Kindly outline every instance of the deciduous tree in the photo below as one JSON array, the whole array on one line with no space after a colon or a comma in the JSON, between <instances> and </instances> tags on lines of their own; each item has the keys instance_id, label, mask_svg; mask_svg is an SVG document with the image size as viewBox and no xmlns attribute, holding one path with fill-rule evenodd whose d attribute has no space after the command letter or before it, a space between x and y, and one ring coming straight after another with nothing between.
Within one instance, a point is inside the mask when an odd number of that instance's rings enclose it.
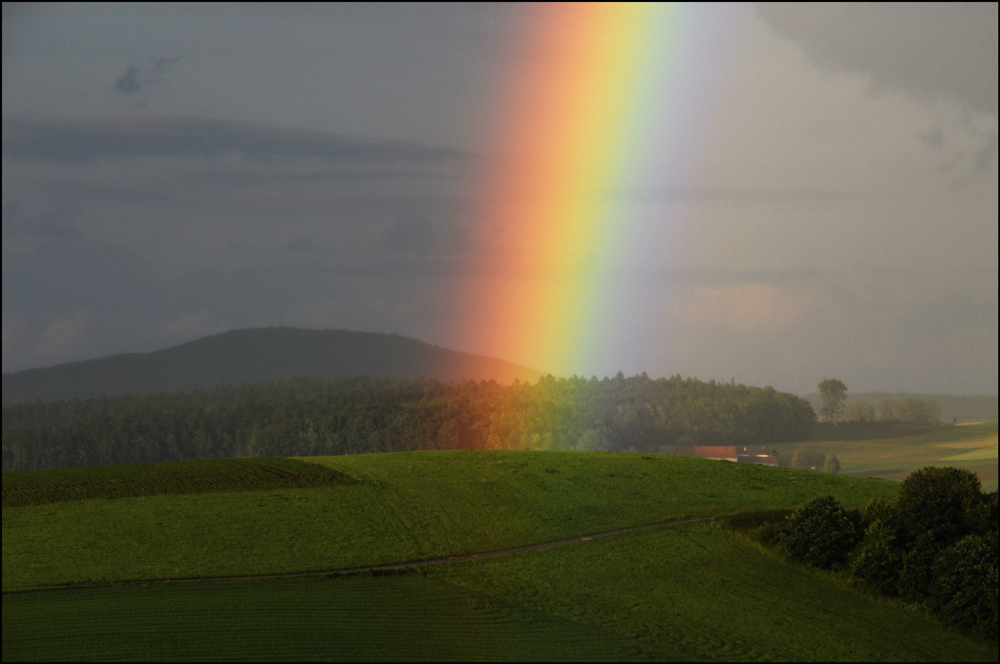
<instances>
[{"instance_id":1,"label":"deciduous tree","mask_svg":"<svg viewBox=\"0 0 1000 664\"><path fill-rule=\"evenodd\" d=\"M821 411L824 417L830 422L834 422L842 409L846 400L847 387L843 382L838 379L825 379L818 384L818 388L820 392L822 401L822 406Z\"/></svg>"}]
</instances>

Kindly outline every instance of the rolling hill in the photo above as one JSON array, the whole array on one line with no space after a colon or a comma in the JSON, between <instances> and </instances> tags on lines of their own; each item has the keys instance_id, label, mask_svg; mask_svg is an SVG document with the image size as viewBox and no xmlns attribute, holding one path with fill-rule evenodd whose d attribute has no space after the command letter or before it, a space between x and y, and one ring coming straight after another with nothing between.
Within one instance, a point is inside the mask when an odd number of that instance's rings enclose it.
<instances>
[{"instance_id":1,"label":"rolling hill","mask_svg":"<svg viewBox=\"0 0 1000 664\"><path fill-rule=\"evenodd\" d=\"M286 459L237 460L4 473L3 653L8 660L333 660L868 661L996 661L996 647L973 642L921 613L854 588L837 576L786 561L708 519L742 510L792 508L825 493L854 508L874 497L890 500L898 485L879 480L672 456L598 452L448 451ZM461 560L461 556L571 538L577 541L547 548ZM689 518L701 519L599 538L582 536L622 527ZM389 563L405 565L391 573L356 570ZM431 558L448 560L424 567L413 566ZM248 487L247 473L263 479ZM19 493L17 508L5 501Z\"/></svg>"},{"instance_id":2,"label":"rolling hill","mask_svg":"<svg viewBox=\"0 0 1000 664\"><path fill-rule=\"evenodd\" d=\"M319 378L367 375L400 379L426 378L447 381L467 379L490 380L507 383L516 379L532 381L543 375L538 371L495 358L450 350L398 335L336 330L316 330L279 327L230 331L150 353L121 355L5 374L2 379L2 405L27 402L212 389L216 387L298 378Z\"/></svg>"}]
</instances>

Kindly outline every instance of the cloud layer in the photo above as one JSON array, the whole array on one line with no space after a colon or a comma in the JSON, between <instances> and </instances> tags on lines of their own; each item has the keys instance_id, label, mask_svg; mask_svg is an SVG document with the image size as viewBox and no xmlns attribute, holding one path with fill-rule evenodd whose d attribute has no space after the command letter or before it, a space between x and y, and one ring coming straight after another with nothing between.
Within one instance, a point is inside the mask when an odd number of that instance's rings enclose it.
<instances>
[{"instance_id":1,"label":"cloud layer","mask_svg":"<svg viewBox=\"0 0 1000 664\"><path fill-rule=\"evenodd\" d=\"M457 337L460 298L483 279L546 280L546 261L483 275L482 265L502 265L501 229L476 222L495 123L530 28L520 21L523 6L350 5L344 6L23 6L4 5L3 82L3 366L8 371L120 352L146 351L235 327L285 325L393 332L461 350L490 353ZM678 373L809 392L821 378L840 377L853 389L995 393L997 381L997 5L766 5L716 9L694 35L713 48L678 61L682 89L650 102L658 133L649 137L652 160L613 196L617 252L607 284L618 295L600 317L599 345L579 374Z\"/></svg>"}]
</instances>

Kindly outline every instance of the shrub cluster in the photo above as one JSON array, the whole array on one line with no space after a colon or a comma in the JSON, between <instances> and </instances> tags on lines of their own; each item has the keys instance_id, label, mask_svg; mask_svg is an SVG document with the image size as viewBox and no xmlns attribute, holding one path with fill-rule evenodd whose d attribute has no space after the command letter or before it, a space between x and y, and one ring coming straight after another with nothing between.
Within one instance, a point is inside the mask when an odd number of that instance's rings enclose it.
<instances>
[{"instance_id":1,"label":"shrub cluster","mask_svg":"<svg viewBox=\"0 0 1000 664\"><path fill-rule=\"evenodd\" d=\"M978 478L969 470L946 467L926 467L911 474L902 484L893 505L876 499L860 510L847 510L829 495L816 498L787 517L772 541L791 558L825 569L843 569L869 587L927 609L942 620L995 643L997 638L998 493L983 494Z\"/></svg>"}]
</instances>

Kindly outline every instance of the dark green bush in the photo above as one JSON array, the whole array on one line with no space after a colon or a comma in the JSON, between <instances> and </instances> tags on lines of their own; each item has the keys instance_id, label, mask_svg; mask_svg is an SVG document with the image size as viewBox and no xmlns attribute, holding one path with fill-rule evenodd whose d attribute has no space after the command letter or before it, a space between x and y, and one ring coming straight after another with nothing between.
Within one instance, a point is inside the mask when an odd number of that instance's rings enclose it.
<instances>
[{"instance_id":1,"label":"dark green bush","mask_svg":"<svg viewBox=\"0 0 1000 664\"><path fill-rule=\"evenodd\" d=\"M884 526L889 526L894 523L894 519L895 515L893 506L878 498L871 499L860 511L861 526L866 529L870 527L875 521L881 521Z\"/></svg>"},{"instance_id":2,"label":"dark green bush","mask_svg":"<svg viewBox=\"0 0 1000 664\"><path fill-rule=\"evenodd\" d=\"M995 540L997 536L998 528L998 495L995 491L981 497L980 501L966 513L965 524L970 534L985 535L992 535Z\"/></svg>"},{"instance_id":3,"label":"dark green bush","mask_svg":"<svg viewBox=\"0 0 1000 664\"><path fill-rule=\"evenodd\" d=\"M927 600L927 607L945 622L958 626L975 634L981 638L996 642L998 634L998 588L997 539L979 535L969 535L941 553L933 565L933 580Z\"/></svg>"},{"instance_id":4,"label":"dark green bush","mask_svg":"<svg viewBox=\"0 0 1000 664\"><path fill-rule=\"evenodd\" d=\"M717 518L717 523L727 530L735 531L747 538L767 546L772 545L780 535L783 524L792 511L784 509L776 510L758 510L741 512Z\"/></svg>"},{"instance_id":5,"label":"dark green bush","mask_svg":"<svg viewBox=\"0 0 1000 664\"><path fill-rule=\"evenodd\" d=\"M903 482L897 495L896 509L900 533L906 539L914 540L923 533L933 532L936 541L945 547L956 542L968 533L966 514L983 500L981 485L977 476L969 470L949 467L929 467L912 472Z\"/></svg>"},{"instance_id":6,"label":"dark green bush","mask_svg":"<svg viewBox=\"0 0 1000 664\"><path fill-rule=\"evenodd\" d=\"M859 526L860 517L852 518L842 505L831 496L821 496L811 501L788 516L778 539L779 546L792 558L821 568L828 569L846 562L849 554L862 535Z\"/></svg>"},{"instance_id":7,"label":"dark green bush","mask_svg":"<svg viewBox=\"0 0 1000 664\"><path fill-rule=\"evenodd\" d=\"M860 545L849 555L849 571L870 586L887 595L894 596L899 593L899 572L902 567L904 552L899 547L891 527L883 521L876 519L868 525Z\"/></svg>"},{"instance_id":8,"label":"dark green bush","mask_svg":"<svg viewBox=\"0 0 1000 664\"><path fill-rule=\"evenodd\" d=\"M825 460L825 455L810 448L806 447L800 447L795 450L792 459L791 464L792 468L801 469L821 470L824 466Z\"/></svg>"},{"instance_id":9,"label":"dark green bush","mask_svg":"<svg viewBox=\"0 0 1000 664\"><path fill-rule=\"evenodd\" d=\"M915 540L906 545L905 552L899 574L899 595L915 603L921 603L927 599L933 579L932 575L934 562L945 547L941 543L941 538L933 531L927 531L918 535Z\"/></svg>"}]
</instances>

